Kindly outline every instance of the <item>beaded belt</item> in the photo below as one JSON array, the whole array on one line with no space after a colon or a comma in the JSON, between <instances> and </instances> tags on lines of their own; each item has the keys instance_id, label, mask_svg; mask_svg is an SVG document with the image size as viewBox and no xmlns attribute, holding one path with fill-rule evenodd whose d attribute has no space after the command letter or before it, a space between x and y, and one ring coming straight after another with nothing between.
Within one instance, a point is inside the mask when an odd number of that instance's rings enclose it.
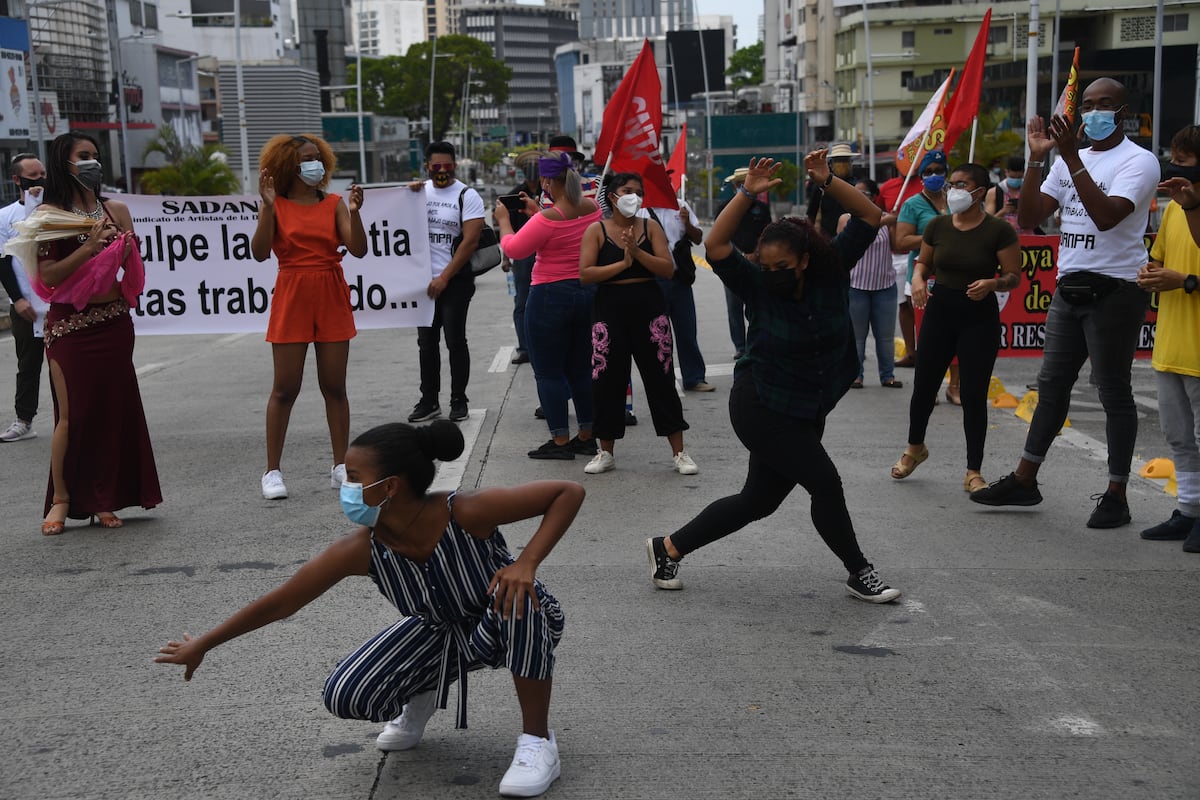
<instances>
[{"instance_id":1,"label":"beaded belt","mask_svg":"<svg viewBox=\"0 0 1200 800\"><path fill-rule=\"evenodd\" d=\"M72 333L92 327L129 313L129 307L125 299L119 299L107 304L91 307L48 325L44 331L44 343L47 348L54 342Z\"/></svg>"}]
</instances>

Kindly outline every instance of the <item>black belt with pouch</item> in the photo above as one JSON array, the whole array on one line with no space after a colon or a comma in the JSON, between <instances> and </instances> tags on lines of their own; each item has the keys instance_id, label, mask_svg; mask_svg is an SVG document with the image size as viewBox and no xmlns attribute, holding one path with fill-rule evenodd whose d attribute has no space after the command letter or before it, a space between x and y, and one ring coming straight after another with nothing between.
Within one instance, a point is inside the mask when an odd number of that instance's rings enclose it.
<instances>
[{"instance_id":1,"label":"black belt with pouch","mask_svg":"<svg viewBox=\"0 0 1200 800\"><path fill-rule=\"evenodd\" d=\"M1120 287L1123 282L1119 279L1089 271L1076 271L1059 277L1057 284L1056 294L1073 306L1083 306L1095 303Z\"/></svg>"}]
</instances>

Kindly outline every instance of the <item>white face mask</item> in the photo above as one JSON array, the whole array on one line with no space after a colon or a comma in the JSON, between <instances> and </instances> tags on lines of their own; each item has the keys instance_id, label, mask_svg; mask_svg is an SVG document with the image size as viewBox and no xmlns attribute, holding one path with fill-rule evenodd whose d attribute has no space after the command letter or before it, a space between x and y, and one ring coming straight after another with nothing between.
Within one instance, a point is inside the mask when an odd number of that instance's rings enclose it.
<instances>
[{"instance_id":1,"label":"white face mask","mask_svg":"<svg viewBox=\"0 0 1200 800\"><path fill-rule=\"evenodd\" d=\"M303 161L299 166L299 176L302 181L309 186L315 186L321 183L325 174L325 169L322 161Z\"/></svg>"},{"instance_id":2,"label":"white face mask","mask_svg":"<svg viewBox=\"0 0 1200 800\"><path fill-rule=\"evenodd\" d=\"M974 205L974 201L972 193L964 189L954 188L947 193L947 204L948 208L952 214L960 214L968 210Z\"/></svg>"},{"instance_id":3,"label":"white face mask","mask_svg":"<svg viewBox=\"0 0 1200 800\"><path fill-rule=\"evenodd\" d=\"M642 198L636 194L627 194L619 197L616 203L617 210L624 216L628 218L634 217L640 209L642 205Z\"/></svg>"}]
</instances>

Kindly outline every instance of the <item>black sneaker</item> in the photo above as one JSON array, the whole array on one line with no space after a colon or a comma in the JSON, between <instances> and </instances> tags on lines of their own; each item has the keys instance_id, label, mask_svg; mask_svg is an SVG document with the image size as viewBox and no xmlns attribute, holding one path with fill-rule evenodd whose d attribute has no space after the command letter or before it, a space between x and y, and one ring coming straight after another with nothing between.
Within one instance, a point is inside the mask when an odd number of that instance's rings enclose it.
<instances>
[{"instance_id":1,"label":"black sneaker","mask_svg":"<svg viewBox=\"0 0 1200 800\"><path fill-rule=\"evenodd\" d=\"M414 408L408 417L408 422L413 423L423 422L435 419L441 417L441 412L440 405L436 402L429 402L422 399Z\"/></svg>"},{"instance_id":2,"label":"black sneaker","mask_svg":"<svg viewBox=\"0 0 1200 800\"><path fill-rule=\"evenodd\" d=\"M540 405L535 408L534 415L536 419L542 420L546 419L542 408Z\"/></svg>"},{"instance_id":3,"label":"black sneaker","mask_svg":"<svg viewBox=\"0 0 1200 800\"><path fill-rule=\"evenodd\" d=\"M539 447L526 453L529 458L542 460L574 460L576 452L571 449L571 443L557 445L552 437L545 443Z\"/></svg>"},{"instance_id":4,"label":"black sneaker","mask_svg":"<svg viewBox=\"0 0 1200 800\"><path fill-rule=\"evenodd\" d=\"M1200 519L1197 519L1194 524L1190 533L1182 546L1183 552L1196 553L1200 553Z\"/></svg>"},{"instance_id":5,"label":"black sneaker","mask_svg":"<svg viewBox=\"0 0 1200 800\"><path fill-rule=\"evenodd\" d=\"M1120 527L1130 523L1131 519L1127 502L1110 491L1105 491L1104 493L1092 496L1091 499L1096 500L1097 504L1087 523L1087 527L1092 528L1103 529Z\"/></svg>"},{"instance_id":6,"label":"black sneaker","mask_svg":"<svg viewBox=\"0 0 1200 800\"><path fill-rule=\"evenodd\" d=\"M530 360L527 352L518 350L514 354L510 361L511 364L518 365L520 364L529 363Z\"/></svg>"},{"instance_id":7,"label":"black sneaker","mask_svg":"<svg viewBox=\"0 0 1200 800\"><path fill-rule=\"evenodd\" d=\"M450 408L449 420L453 422L458 422L464 420L469 416L468 405L465 401L451 401Z\"/></svg>"},{"instance_id":8,"label":"black sneaker","mask_svg":"<svg viewBox=\"0 0 1200 800\"><path fill-rule=\"evenodd\" d=\"M1034 486L1026 486L1019 481L1014 472L984 488L977 490L969 495L969 499L973 502L991 506L1033 506L1041 503L1043 499L1035 481Z\"/></svg>"},{"instance_id":9,"label":"black sneaker","mask_svg":"<svg viewBox=\"0 0 1200 800\"><path fill-rule=\"evenodd\" d=\"M1174 541L1187 539L1195 526L1197 519L1184 516L1177 508L1168 520L1159 524L1143 530L1140 535L1142 539L1154 541Z\"/></svg>"},{"instance_id":10,"label":"black sneaker","mask_svg":"<svg viewBox=\"0 0 1200 800\"><path fill-rule=\"evenodd\" d=\"M869 602L879 604L890 602L901 596L901 592L885 584L872 565L868 565L856 574L849 577L846 583L847 592L856 598Z\"/></svg>"},{"instance_id":11,"label":"black sneaker","mask_svg":"<svg viewBox=\"0 0 1200 800\"><path fill-rule=\"evenodd\" d=\"M682 588L681 580L677 576L680 563L670 558L666 550L663 537L646 538L646 546L651 568L651 577L654 584L657 588L667 590L678 590Z\"/></svg>"},{"instance_id":12,"label":"black sneaker","mask_svg":"<svg viewBox=\"0 0 1200 800\"><path fill-rule=\"evenodd\" d=\"M625 422L626 426L635 426L639 423L635 415L632 411L626 410L625 415Z\"/></svg>"},{"instance_id":13,"label":"black sneaker","mask_svg":"<svg viewBox=\"0 0 1200 800\"><path fill-rule=\"evenodd\" d=\"M598 454L598 444L594 437L587 440L583 440L576 436L568 442L567 446L573 453L586 456L594 456Z\"/></svg>"}]
</instances>

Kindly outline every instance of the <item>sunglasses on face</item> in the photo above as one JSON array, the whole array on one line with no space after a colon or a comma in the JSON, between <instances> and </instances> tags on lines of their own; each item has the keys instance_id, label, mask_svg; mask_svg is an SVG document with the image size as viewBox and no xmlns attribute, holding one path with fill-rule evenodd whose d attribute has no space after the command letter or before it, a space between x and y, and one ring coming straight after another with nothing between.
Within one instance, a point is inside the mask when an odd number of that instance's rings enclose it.
<instances>
[{"instance_id":1,"label":"sunglasses on face","mask_svg":"<svg viewBox=\"0 0 1200 800\"><path fill-rule=\"evenodd\" d=\"M453 172L455 168L455 164L453 162L447 163L430 164L428 168L431 173Z\"/></svg>"},{"instance_id":2,"label":"sunglasses on face","mask_svg":"<svg viewBox=\"0 0 1200 800\"><path fill-rule=\"evenodd\" d=\"M921 174L924 176L938 175L942 175L946 174L945 169L940 167L932 167L927 169Z\"/></svg>"}]
</instances>

